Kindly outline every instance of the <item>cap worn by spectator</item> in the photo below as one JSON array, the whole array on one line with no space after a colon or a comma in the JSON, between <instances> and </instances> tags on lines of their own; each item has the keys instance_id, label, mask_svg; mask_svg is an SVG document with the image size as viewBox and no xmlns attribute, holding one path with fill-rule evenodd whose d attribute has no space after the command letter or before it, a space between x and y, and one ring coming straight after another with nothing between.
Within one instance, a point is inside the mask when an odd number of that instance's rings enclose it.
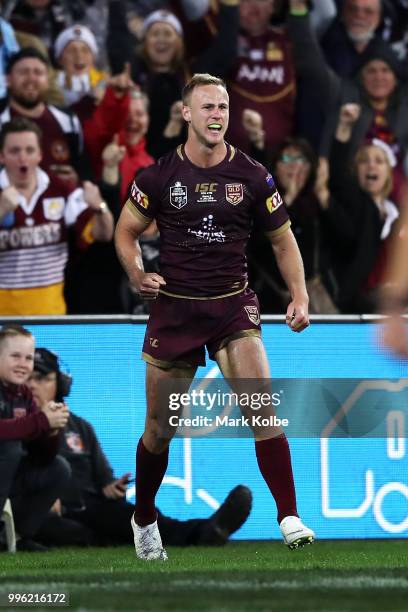
<instances>
[{"instance_id":1,"label":"cap worn by spectator","mask_svg":"<svg viewBox=\"0 0 408 612\"><path fill-rule=\"evenodd\" d=\"M148 29L154 24L158 22L165 23L173 27L179 36L183 36L183 30L182 25L178 18L174 14L167 11L162 10L158 10L149 14L144 21L141 31L141 36L144 37Z\"/></svg>"},{"instance_id":2,"label":"cap worn by spectator","mask_svg":"<svg viewBox=\"0 0 408 612\"><path fill-rule=\"evenodd\" d=\"M72 42L83 42L88 46L95 57L98 55L98 48L95 36L93 34L90 29L85 26L77 24L67 28L60 33L55 42L54 47L54 53L56 58L60 57L66 46Z\"/></svg>"},{"instance_id":3,"label":"cap worn by spectator","mask_svg":"<svg viewBox=\"0 0 408 612\"><path fill-rule=\"evenodd\" d=\"M361 68L364 68L370 61L380 60L386 63L396 75L398 79L404 78L404 68L402 64L398 59L394 51L387 45L382 43L382 42L372 48L369 53L365 54L362 60L361 64Z\"/></svg>"},{"instance_id":4,"label":"cap worn by spectator","mask_svg":"<svg viewBox=\"0 0 408 612\"><path fill-rule=\"evenodd\" d=\"M44 375L54 372L58 374L59 370L58 356L53 353L45 349L40 348L35 350L34 361L34 370L39 372Z\"/></svg>"}]
</instances>

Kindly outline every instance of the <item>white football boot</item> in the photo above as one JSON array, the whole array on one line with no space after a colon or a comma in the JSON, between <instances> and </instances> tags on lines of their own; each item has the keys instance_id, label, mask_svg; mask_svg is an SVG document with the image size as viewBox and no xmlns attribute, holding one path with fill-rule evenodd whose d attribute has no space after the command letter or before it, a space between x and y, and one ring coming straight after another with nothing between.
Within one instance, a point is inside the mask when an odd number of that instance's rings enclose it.
<instances>
[{"instance_id":1,"label":"white football boot","mask_svg":"<svg viewBox=\"0 0 408 612\"><path fill-rule=\"evenodd\" d=\"M163 547L161 538L157 523L157 521L149 525L142 527L136 524L133 514L131 520L134 537L134 543L137 557L144 560L160 560L164 561L168 558L165 550Z\"/></svg>"},{"instance_id":2,"label":"white football boot","mask_svg":"<svg viewBox=\"0 0 408 612\"><path fill-rule=\"evenodd\" d=\"M303 524L299 518L295 516L287 516L280 522L280 528L285 544L291 549L295 549L300 548L308 544L312 544L314 542L315 536L314 532Z\"/></svg>"}]
</instances>

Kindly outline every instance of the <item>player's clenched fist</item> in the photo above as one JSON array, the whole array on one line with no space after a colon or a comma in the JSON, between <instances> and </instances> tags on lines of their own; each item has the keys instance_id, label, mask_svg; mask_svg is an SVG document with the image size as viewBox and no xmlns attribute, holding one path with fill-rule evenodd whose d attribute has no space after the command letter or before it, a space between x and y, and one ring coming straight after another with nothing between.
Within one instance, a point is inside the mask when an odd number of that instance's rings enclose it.
<instances>
[{"instance_id":1,"label":"player's clenched fist","mask_svg":"<svg viewBox=\"0 0 408 612\"><path fill-rule=\"evenodd\" d=\"M308 308L307 303L298 303L295 307L295 303L293 300L289 305L287 311L286 318L286 322L289 327L292 331L298 332L302 331L310 325L308 312Z\"/></svg>"},{"instance_id":2,"label":"player's clenched fist","mask_svg":"<svg viewBox=\"0 0 408 612\"><path fill-rule=\"evenodd\" d=\"M156 273L141 273L141 275L131 280L131 284L133 288L143 299L147 300L151 300L156 299L159 293L160 287L166 284L165 280L162 276Z\"/></svg>"},{"instance_id":3,"label":"player's clenched fist","mask_svg":"<svg viewBox=\"0 0 408 612\"><path fill-rule=\"evenodd\" d=\"M14 211L17 207L19 203L19 193L15 187L9 186L2 191L0 197L0 218L10 212Z\"/></svg>"}]
</instances>

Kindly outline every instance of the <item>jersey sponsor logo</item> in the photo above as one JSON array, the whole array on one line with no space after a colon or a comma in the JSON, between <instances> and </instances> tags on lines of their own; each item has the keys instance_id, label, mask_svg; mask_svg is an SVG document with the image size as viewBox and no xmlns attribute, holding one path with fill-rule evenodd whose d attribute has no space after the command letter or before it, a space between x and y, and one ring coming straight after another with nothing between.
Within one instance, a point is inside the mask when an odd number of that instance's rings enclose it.
<instances>
[{"instance_id":1,"label":"jersey sponsor logo","mask_svg":"<svg viewBox=\"0 0 408 612\"><path fill-rule=\"evenodd\" d=\"M249 319L253 324L258 325L259 325L260 321L260 316L258 308L255 306L244 306L246 312Z\"/></svg>"},{"instance_id":2,"label":"jersey sponsor logo","mask_svg":"<svg viewBox=\"0 0 408 612\"><path fill-rule=\"evenodd\" d=\"M271 214L277 210L281 205L283 202L282 198L278 191L275 191L266 201L266 205L268 210Z\"/></svg>"},{"instance_id":3,"label":"jersey sponsor logo","mask_svg":"<svg viewBox=\"0 0 408 612\"><path fill-rule=\"evenodd\" d=\"M54 222L33 227L26 227L14 228L10 230L0 230L0 250L15 249L42 246L59 243L61 239L61 227L60 223Z\"/></svg>"},{"instance_id":4,"label":"jersey sponsor logo","mask_svg":"<svg viewBox=\"0 0 408 612\"><path fill-rule=\"evenodd\" d=\"M64 211L65 203L65 199L61 197L57 197L53 198L43 198L43 211L45 218L51 221L57 221L62 219Z\"/></svg>"},{"instance_id":5,"label":"jersey sponsor logo","mask_svg":"<svg viewBox=\"0 0 408 612\"><path fill-rule=\"evenodd\" d=\"M264 58L264 53L263 49L251 49L249 52L249 58L253 61L262 61Z\"/></svg>"},{"instance_id":6,"label":"jersey sponsor logo","mask_svg":"<svg viewBox=\"0 0 408 612\"><path fill-rule=\"evenodd\" d=\"M283 66L275 66L271 68L265 67L258 65L251 67L246 64L243 64L240 69L237 78L238 81L247 80L251 82L258 81L264 83L264 82L275 83L278 85L283 85L285 81L285 71Z\"/></svg>"},{"instance_id":7,"label":"jersey sponsor logo","mask_svg":"<svg viewBox=\"0 0 408 612\"><path fill-rule=\"evenodd\" d=\"M204 193L211 192L215 192L217 188L218 183L198 183L200 184L196 184L195 191Z\"/></svg>"},{"instance_id":8,"label":"jersey sponsor logo","mask_svg":"<svg viewBox=\"0 0 408 612\"><path fill-rule=\"evenodd\" d=\"M193 235L201 241L204 241L210 244L214 242L219 242L223 243L226 239L224 232L217 227L214 222L214 216L211 214L202 219L200 229L196 229L188 228L188 233Z\"/></svg>"},{"instance_id":9,"label":"jersey sponsor logo","mask_svg":"<svg viewBox=\"0 0 408 612\"><path fill-rule=\"evenodd\" d=\"M149 205L149 200L148 196L141 191L138 187L134 181L131 188L131 196L136 203L140 206L145 209L147 209Z\"/></svg>"},{"instance_id":10,"label":"jersey sponsor logo","mask_svg":"<svg viewBox=\"0 0 408 612\"><path fill-rule=\"evenodd\" d=\"M283 49L278 46L273 42L272 41L268 43L266 54L266 57L268 61L281 61L281 63L284 59L284 53Z\"/></svg>"},{"instance_id":11,"label":"jersey sponsor logo","mask_svg":"<svg viewBox=\"0 0 408 612\"><path fill-rule=\"evenodd\" d=\"M243 184L226 184L225 187L226 200L233 205L239 204L243 199Z\"/></svg>"},{"instance_id":12,"label":"jersey sponsor logo","mask_svg":"<svg viewBox=\"0 0 408 612\"><path fill-rule=\"evenodd\" d=\"M79 454L84 452L85 448L84 442L79 434L75 432L66 432L65 437L66 443L69 448L75 453Z\"/></svg>"},{"instance_id":13,"label":"jersey sponsor logo","mask_svg":"<svg viewBox=\"0 0 408 612\"><path fill-rule=\"evenodd\" d=\"M14 418L21 418L26 416L27 415L27 411L25 407L16 407L14 408L13 409L13 414Z\"/></svg>"},{"instance_id":14,"label":"jersey sponsor logo","mask_svg":"<svg viewBox=\"0 0 408 612\"><path fill-rule=\"evenodd\" d=\"M178 209L183 208L187 203L187 187L182 185L181 186L181 182L176 182L175 185L170 187L170 204Z\"/></svg>"},{"instance_id":15,"label":"jersey sponsor logo","mask_svg":"<svg viewBox=\"0 0 408 612\"><path fill-rule=\"evenodd\" d=\"M195 192L201 195L197 200L197 203L213 202L217 202L217 200L213 195L217 190L218 183L201 183L197 184L196 183Z\"/></svg>"}]
</instances>

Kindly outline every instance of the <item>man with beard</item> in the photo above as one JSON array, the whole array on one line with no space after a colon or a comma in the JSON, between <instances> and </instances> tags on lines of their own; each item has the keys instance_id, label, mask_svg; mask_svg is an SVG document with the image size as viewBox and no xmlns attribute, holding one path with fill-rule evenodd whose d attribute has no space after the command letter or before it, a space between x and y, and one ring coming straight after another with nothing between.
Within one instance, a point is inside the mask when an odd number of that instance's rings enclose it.
<instances>
[{"instance_id":1,"label":"man with beard","mask_svg":"<svg viewBox=\"0 0 408 612\"><path fill-rule=\"evenodd\" d=\"M50 171L67 180L76 181L79 177L86 178L87 172L84 156L81 127L78 118L45 102L45 97L49 87L48 61L37 49L27 47L12 56L8 62L7 71L7 78L9 102L0 116L0 125L4 124L16 116L23 116L36 123L47 137L44 142L42 167L46 172Z\"/></svg>"}]
</instances>

